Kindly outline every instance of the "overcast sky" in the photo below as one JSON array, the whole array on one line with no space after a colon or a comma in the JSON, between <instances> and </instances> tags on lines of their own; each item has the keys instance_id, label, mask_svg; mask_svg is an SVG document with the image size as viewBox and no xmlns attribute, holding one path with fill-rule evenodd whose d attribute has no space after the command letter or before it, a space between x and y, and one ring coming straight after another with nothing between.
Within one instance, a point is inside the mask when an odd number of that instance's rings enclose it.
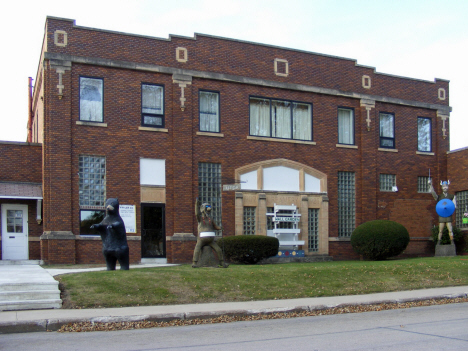
<instances>
[{"instance_id":1,"label":"overcast sky","mask_svg":"<svg viewBox=\"0 0 468 351\"><path fill-rule=\"evenodd\" d=\"M450 118L451 150L468 146L468 113L462 109L468 93L468 66L467 62L468 40L468 0L407 0L403 1L395 0L227 0L164 0L64 1L46 0L24 1L18 0L9 3L2 11L0 26L3 50L0 56L0 107L0 140L26 141L27 107L27 78L31 75L35 80L42 42L46 16L62 17L76 20L76 25L167 38L171 34L193 37L195 32L274 45L355 59L362 65L375 67L378 72L433 81L436 77L450 80L450 105L453 109Z\"/></svg>"}]
</instances>

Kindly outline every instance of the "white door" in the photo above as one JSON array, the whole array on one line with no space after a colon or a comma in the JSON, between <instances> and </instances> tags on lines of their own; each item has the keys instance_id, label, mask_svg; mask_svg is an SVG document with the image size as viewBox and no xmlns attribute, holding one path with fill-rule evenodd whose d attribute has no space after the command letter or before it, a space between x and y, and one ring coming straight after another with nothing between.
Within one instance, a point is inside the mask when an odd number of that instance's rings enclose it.
<instances>
[{"instance_id":1,"label":"white door","mask_svg":"<svg viewBox=\"0 0 468 351\"><path fill-rule=\"evenodd\" d=\"M2 204L1 208L2 212L2 260L26 260L29 258L28 251L28 206L24 205Z\"/></svg>"}]
</instances>

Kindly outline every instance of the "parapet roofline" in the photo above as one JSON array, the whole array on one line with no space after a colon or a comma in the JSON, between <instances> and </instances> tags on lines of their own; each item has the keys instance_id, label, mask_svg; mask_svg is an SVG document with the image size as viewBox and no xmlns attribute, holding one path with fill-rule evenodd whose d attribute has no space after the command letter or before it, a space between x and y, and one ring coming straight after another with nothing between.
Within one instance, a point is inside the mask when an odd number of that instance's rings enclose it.
<instances>
[{"instance_id":1,"label":"parapet roofline","mask_svg":"<svg viewBox=\"0 0 468 351\"><path fill-rule=\"evenodd\" d=\"M51 19L55 20L72 22L74 27L79 29L96 31L106 33L123 35L163 41L171 42L173 38L177 38L196 41L198 36L241 43L246 44L290 51L312 55L314 55L336 59L354 62L355 66L365 68L372 69L375 74L398 78L411 80L435 84L436 81L450 82L450 80L438 78L434 78L434 81L403 76L395 75L387 73L377 72L376 67L358 64L356 59L347 58L339 56L325 54L309 51L268 44L261 43L212 35L199 33L195 32L193 37L171 34L169 34L168 38L164 38L138 34L102 29L91 27L80 26L76 25L76 20L51 16L47 16L46 19Z\"/></svg>"}]
</instances>

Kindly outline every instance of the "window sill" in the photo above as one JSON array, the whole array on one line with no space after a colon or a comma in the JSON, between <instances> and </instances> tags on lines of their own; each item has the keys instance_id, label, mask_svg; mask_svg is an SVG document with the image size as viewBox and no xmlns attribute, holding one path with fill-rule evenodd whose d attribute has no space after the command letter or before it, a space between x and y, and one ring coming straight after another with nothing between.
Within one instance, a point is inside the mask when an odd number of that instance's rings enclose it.
<instances>
[{"instance_id":1,"label":"window sill","mask_svg":"<svg viewBox=\"0 0 468 351\"><path fill-rule=\"evenodd\" d=\"M268 141L277 142L292 143L299 144L316 145L316 142L309 141L305 141L288 139L284 139L265 137L247 136L247 139L250 140Z\"/></svg>"},{"instance_id":2,"label":"window sill","mask_svg":"<svg viewBox=\"0 0 468 351\"><path fill-rule=\"evenodd\" d=\"M436 154L432 152L424 152L416 151L417 156L418 155L422 155L433 156Z\"/></svg>"},{"instance_id":3,"label":"window sill","mask_svg":"<svg viewBox=\"0 0 468 351\"><path fill-rule=\"evenodd\" d=\"M329 237L329 241L342 242L347 242L351 241L351 237Z\"/></svg>"},{"instance_id":4,"label":"window sill","mask_svg":"<svg viewBox=\"0 0 468 351\"><path fill-rule=\"evenodd\" d=\"M358 149L358 146L354 145L342 144L336 144L336 147L341 148L356 149Z\"/></svg>"},{"instance_id":5,"label":"window sill","mask_svg":"<svg viewBox=\"0 0 468 351\"><path fill-rule=\"evenodd\" d=\"M197 135L201 136L218 137L224 137L224 134L223 133L207 132L199 132L201 131L197 132Z\"/></svg>"},{"instance_id":6,"label":"window sill","mask_svg":"<svg viewBox=\"0 0 468 351\"><path fill-rule=\"evenodd\" d=\"M107 127L107 123L99 122L92 122L80 121L76 121L76 124L79 125L87 126L102 127Z\"/></svg>"},{"instance_id":7,"label":"window sill","mask_svg":"<svg viewBox=\"0 0 468 351\"><path fill-rule=\"evenodd\" d=\"M168 129L162 128L145 127L140 126L138 129L142 131L159 132L168 133Z\"/></svg>"},{"instance_id":8,"label":"window sill","mask_svg":"<svg viewBox=\"0 0 468 351\"><path fill-rule=\"evenodd\" d=\"M397 153L398 151L398 149L392 149L382 148L378 148L378 151L388 152L392 152Z\"/></svg>"}]
</instances>

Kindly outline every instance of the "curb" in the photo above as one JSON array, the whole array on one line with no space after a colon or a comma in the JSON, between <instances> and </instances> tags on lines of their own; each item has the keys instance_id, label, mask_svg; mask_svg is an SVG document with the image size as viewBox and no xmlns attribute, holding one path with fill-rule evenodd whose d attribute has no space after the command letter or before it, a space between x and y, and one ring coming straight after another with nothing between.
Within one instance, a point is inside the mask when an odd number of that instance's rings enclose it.
<instances>
[{"instance_id":1,"label":"curb","mask_svg":"<svg viewBox=\"0 0 468 351\"><path fill-rule=\"evenodd\" d=\"M0 322L0 334L43 332L48 332L57 331L63 326L75 323L109 323L132 322L146 321L157 322L167 322L175 320L208 319L224 316L249 316L263 314L306 312L361 305L367 305L387 303L390 304L423 301L433 299L445 299L464 298L468 297L468 292L463 293L449 294L443 294L413 298L381 299L375 299L364 302L308 305L302 306L272 308L254 309L237 309L213 311L190 312L178 313L163 313L121 316L102 316L87 318L70 318L52 319L32 320L8 322Z\"/></svg>"}]
</instances>

